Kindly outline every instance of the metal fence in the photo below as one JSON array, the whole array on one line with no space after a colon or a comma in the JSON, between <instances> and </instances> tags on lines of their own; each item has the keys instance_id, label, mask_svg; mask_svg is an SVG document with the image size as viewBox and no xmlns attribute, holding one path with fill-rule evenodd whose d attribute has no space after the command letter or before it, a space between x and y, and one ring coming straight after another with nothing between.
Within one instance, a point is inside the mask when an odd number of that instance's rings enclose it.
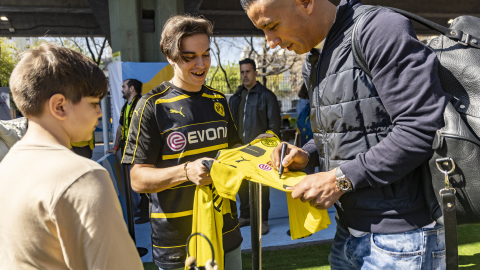
<instances>
[{"instance_id":1,"label":"metal fence","mask_svg":"<svg viewBox=\"0 0 480 270\"><path fill-rule=\"evenodd\" d=\"M292 75L281 74L277 75L267 76L267 80L266 87L272 91L276 95L279 102L280 108L283 113L295 111L298 99L298 92L303 82L303 78L299 75ZM236 90L238 86L242 82L239 80L234 80L236 84L231 86L231 91L229 90L226 81L222 78L218 78L221 76L216 76L215 80L211 83L211 87L226 94L233 94ZM262 78L258 77L257 80L261 82ZM207 78L207 83L210 83L210 78Z\"/></svg>"}]
</instances>

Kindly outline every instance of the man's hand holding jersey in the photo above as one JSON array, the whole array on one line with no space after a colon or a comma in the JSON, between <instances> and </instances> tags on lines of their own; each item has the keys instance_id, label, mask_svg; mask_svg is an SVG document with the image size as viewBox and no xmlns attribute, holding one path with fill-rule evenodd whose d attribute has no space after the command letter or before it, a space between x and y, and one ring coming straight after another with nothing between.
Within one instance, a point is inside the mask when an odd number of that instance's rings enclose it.
<instances>
[{"instance_id":1,"label":"man's hand holding jersey","mask_svg":"<svg viewBox=\"0 0 480 270\"><path fill-rule=\"evenodd\" d=\"M214 160L210 158L201 158L194 161L187 164L186 163L185 172L188 180L192 182L198 186L203 186L211 184L212 182L211 176L210 176L208 168L203 165L202 162L204 160Z\"/></svg>"},{"instance_id":2,"label":"man's hand holding jersey","mask_svg":"<svg viewBox=\"0 0 480 270\"><path fill-rule=\"evenodd\" d=\"M130 172L132 181L132 189L138 193L157 193L181 184L187 181L190 181L198 186L202 186L211 184L212 180L208 170L202 163L203 160L214 160L210 158L201 158L191 162L185 163L166 168L156 168L151 164L132 164Z\"/></svg>"},{"instance_id":3,"label":"man's hand holding jersey","mask_svg":"<svg viewBox=\"0 0 480 270\"><path fill-rule=\"evenodd\" d=\"M292 197L295 199L300 198L302 202L308 202L319 209L328 209L343 195L343 191L337 188L336 183L335 169L328 172L322 172L306 176L305 178L296 185L287 189L292 190ZM288 144L286 154L283 160L282 164L284 168L284 172L299 170L303 170L309 162L309 156L307 152L298 147ZM278 170L280 165L281 147L280 143L273 151L271 155L271 160L274 165L274 169Z\"/></svg>"}]
</instances>

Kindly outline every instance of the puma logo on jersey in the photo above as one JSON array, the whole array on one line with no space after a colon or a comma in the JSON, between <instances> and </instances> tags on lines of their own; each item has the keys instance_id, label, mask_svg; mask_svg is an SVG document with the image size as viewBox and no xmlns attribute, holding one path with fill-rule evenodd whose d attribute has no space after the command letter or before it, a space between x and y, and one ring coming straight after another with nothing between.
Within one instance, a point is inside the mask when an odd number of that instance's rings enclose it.
<instances>
[{"instance_id":1,"label":"puma logo on jersey","mask_svg":"<svg viewBox=\"0 0 480 270\"><path fill-rule=\"evenodd\" d=\"M243 161L249 161L251 160L247 160L242 156L241 158L243 159L237 160L235 161L238 163L239 163Z\"/></svg>"},{"instance_id":2,"label":"puma logo on jersey","mask_svg":"<svg viewBox=\"0 0 480 270\"><path fill-rule=\"evenodd\" d=\"M174 110L175 109L170 109L170 113L177 113L183 116L184 118L185 116L182 112L183 106L182 108L181 106L180 111Z\"/></svg>"},{"instance_id":3,"label":"puma logo on jersey","mask_svg":"<svg viewBox=\"0 0 480 270\"><path fill-rule=\"evenodd\" d=\"M138 113L139 109L135 110L134 109L134 113L138 116Z\"/></svg>"}]
</instances>

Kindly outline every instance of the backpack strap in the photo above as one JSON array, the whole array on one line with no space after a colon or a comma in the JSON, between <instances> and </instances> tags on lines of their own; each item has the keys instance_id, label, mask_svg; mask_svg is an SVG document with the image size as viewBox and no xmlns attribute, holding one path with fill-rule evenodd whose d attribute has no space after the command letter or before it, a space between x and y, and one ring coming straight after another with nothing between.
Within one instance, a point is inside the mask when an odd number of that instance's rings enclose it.
<instances>
[{"instance_id":1,"label":"backpack strap","mask_svg":"<svg viewBox=\"0 0 480 270\"><path fill-rule=\"evenodd\" d=\"M424 18L409 12L397 8L385 7L423 25L432 30L436 31L445 36L465 46L468 46L480 49L480 38L471 35L460 30L454 29L450 29L430 21ZM373 6L365 11L355 23L352 33L352 51L355 59L363 71L367 74L372 78L372 76L362 52L361 52L358 39L359 34L358 32L359 27L362 26L365 20L373 11L377 10L381 6Z\"/></svg>"},{"instance_id":2,"label":"backpack strap","mask_svg":"<svg viewBox=\"0 0 480 270\"><path fill-rule=\"evenodd\" d=\"M423 25L432 30L436 31L445 36L465 46L469 46L474 47L480 49L480 39L471 35L460 30L455 29L451 29L440 25L430 21L424 18L409 12L400 9L388 7L391 10L403 15L404 16Z\"/></svg>"},{"instance_id":3,"label":"backpack strap","mask_svg":"<svg viewBox=\"0 0 480 270\"><path fill-rule=\"evenodd\" d=\"M458 270L458 248L457 229L456 208L455 201L456 197L454 192L450 191L450 192L441 192L442 206L444 222L445 236L446 258L446 270Z\"/></svg>"},{"instance_id":4,"label":"backpack strap","mask_svg":"<svg viewBox=\"0 0 480 270\"><path fill-rule=\"evenodd\" d=\"M358 32L359 27L363 25L365 20L371 13L379 8L380 7L374 6L365 11L356 21L353 28L352 33L351 41L352 47L352 52L355 59L357 63L364 72L371 78L373 78L373 77L369 69L365 59L359 45L358 37L359 33Z\"/></svg>"}]
</instances>

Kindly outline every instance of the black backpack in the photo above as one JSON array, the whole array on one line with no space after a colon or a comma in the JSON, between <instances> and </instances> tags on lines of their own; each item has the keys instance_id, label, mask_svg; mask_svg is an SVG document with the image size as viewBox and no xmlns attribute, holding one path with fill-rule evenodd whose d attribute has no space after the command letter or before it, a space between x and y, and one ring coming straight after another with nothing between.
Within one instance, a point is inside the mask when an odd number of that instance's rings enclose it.
<instances>
[{"instance_id":1,"label":"black backpack","mask_svg":"<svg viewBox=\"0 0 480 270\"><path fill-rule=\"evenodd\" d=\"M423 187L425 198L433 220L445 226L446 261L447 269L458 269L457 224L480 223L480 52L480 18L469 16L460 16L453 20L451 27L447 28L405 11L394 8L388 8L402 15L442 34L431 40L428 45L436 52L439 63L438 73L442 87L449 101L444 112L445 127L437 131L432 147L435 151L431 159L421 166ZM360 67L371 77L371 75L358 43L358 29L368 15L380 7L371 7L356 21L352 34L352 50L355 58Z\"/></svg>"}]
</instances>

